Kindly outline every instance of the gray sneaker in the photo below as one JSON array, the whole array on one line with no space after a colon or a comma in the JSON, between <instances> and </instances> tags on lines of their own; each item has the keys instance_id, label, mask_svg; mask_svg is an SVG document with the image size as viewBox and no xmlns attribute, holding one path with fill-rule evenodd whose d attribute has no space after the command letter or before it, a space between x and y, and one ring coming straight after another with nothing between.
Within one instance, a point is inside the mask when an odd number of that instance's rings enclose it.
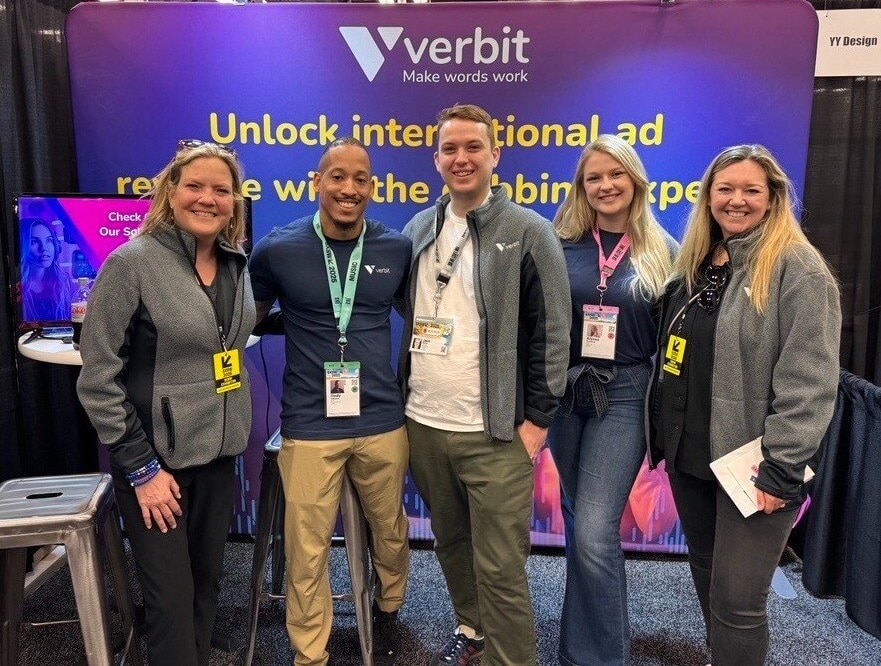
<instances>
[{"instance_id":1,"label":"gray sneaker","mask_svg":"<svg viewBox=\"0 0 881 666\"><path fill-rule=\"evenodd\" d=\"M485 639L472 639L459 632L452 636L443 647L434 654L430 661L430 666L465 666L474 662L483 654L485 647Z\"/></svg>"}]
</instances>

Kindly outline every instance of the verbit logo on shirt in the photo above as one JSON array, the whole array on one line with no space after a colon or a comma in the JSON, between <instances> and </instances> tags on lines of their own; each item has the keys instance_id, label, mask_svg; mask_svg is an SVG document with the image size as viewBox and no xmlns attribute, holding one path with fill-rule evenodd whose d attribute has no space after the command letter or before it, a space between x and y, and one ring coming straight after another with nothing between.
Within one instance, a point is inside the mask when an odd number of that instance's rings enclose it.
<instances>
[{"instance_id":1,"label":"verbit logo on shirt","mask_svg":"<svg viewBox=\"0 0 881 666\"><path fill-rule=\"evenodd\" d=\"M386 268L380 267L378 268L374 265L366 265L365 263L364 267L367 272L371 275L375 273L380 274L390 274L390 268Z\"/></svg>"},{"instance_id":2,"label":"verbit logo on shirt","mask_svg":"<svg viewBox=\"0 0 881 666\"><path fill-rule=\"evenodd\" d=\"M500 252L520 246L521 241L515 241L508 243L495 243L496 246Z\"/></svg>"}]
</instances>

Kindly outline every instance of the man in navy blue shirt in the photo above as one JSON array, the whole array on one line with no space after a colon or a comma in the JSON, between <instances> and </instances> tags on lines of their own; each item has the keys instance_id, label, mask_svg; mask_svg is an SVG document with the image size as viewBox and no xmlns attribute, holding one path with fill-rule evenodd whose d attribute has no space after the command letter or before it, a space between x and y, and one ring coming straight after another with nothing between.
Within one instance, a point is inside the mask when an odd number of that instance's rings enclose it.
<instances>
[{"instance_id":1,"label":"man in navy blue shirt","mask_svg":"<svg viewBox=\"0 0 881 666\"><path fill-rule=\"evenodd\" d=\"M402 397L391 365L390 312L394 300L402 295L409 268L412 243L400 234L363 215L374 188L369 157L362 144L351 138L335 140L323 154L313 181L320 208L315 214L273 230L256 245L249 263L259 322L277 298L286 338L286 364L283 382L281 430L283 443L278 460L286 501L285 542L287 557L287 627L297 665L325 666L330 658L326 649L332 621L332 601L326 564L338 508L343 474L347 474L357 489L371 531L371 552L377 575L374 608L374 658L376 663L393 659L398 637L397 611L403 603L409 562L408 522L402 506L403 483L408 461L408 444L404 421Z\"/></svg>"}]
</instances>

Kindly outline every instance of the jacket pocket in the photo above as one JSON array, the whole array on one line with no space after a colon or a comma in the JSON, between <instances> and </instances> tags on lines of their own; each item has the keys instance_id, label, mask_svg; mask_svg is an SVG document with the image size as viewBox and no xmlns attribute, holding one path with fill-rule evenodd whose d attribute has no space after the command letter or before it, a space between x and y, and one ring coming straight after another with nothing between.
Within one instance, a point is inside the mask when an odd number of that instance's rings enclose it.
<instances>
[{"instance_id":1,"label":"jacket pocket","mask_svg":"<svg viewBox=\"0 0 881 666\"><path fill-rule=\"evenodd\" d=\"M153 444L158 454L171 468L178 469L207 463L221 455L231 455L243 451L247 442L251 406L249 393L243 372L243 387L224 394L216 394L213 378L182 384L157 384L152 408L153 424ZM236 445L231 444L234 437Z\"/></svg>"},{"instance_id":2,"label":"jacket pocket","mask_svg":"<svg viewBox=\"0 0 881 666\"><path fill-rule=\"evenodd\" d=\"M165 396L161 398L161 410L166 429L168 448L172 454L175 450L176 446L175 435L174 419L169 397Z\"/></svg>"}]
</instances>

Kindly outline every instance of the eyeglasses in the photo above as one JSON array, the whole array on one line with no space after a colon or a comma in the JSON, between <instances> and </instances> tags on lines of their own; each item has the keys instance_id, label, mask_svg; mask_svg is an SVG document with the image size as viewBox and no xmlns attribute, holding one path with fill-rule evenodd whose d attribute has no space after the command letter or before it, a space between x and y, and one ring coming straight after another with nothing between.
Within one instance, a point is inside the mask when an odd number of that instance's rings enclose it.
<instances>
[{"instance_id":1,"label":"eyeglasses","mask_svg":"<svg viewBox=\"0 0 881 666\"><path fill-rule=\"evenodd\" d=\"M705 312L710 313L714 312L720 304L723 290L729 276L729 268L727 263L719 266L710 264L704 270L704 277L707 283L698 294L697 303Z\"/></svg>"},{"instance_id":2,"label":"eyeglasses","mask_svg":"<svg viewBox=\"0 0 881 666\"><path fill-rule=\"evenodd\" d=\"M236 159L237 155L235 150L227 146L204 141L197 139L182 139L177 142L176 153L186 149L192 149L204 146L214 146L220 150L229 154Z\"/></svg>"}]
</instances>

